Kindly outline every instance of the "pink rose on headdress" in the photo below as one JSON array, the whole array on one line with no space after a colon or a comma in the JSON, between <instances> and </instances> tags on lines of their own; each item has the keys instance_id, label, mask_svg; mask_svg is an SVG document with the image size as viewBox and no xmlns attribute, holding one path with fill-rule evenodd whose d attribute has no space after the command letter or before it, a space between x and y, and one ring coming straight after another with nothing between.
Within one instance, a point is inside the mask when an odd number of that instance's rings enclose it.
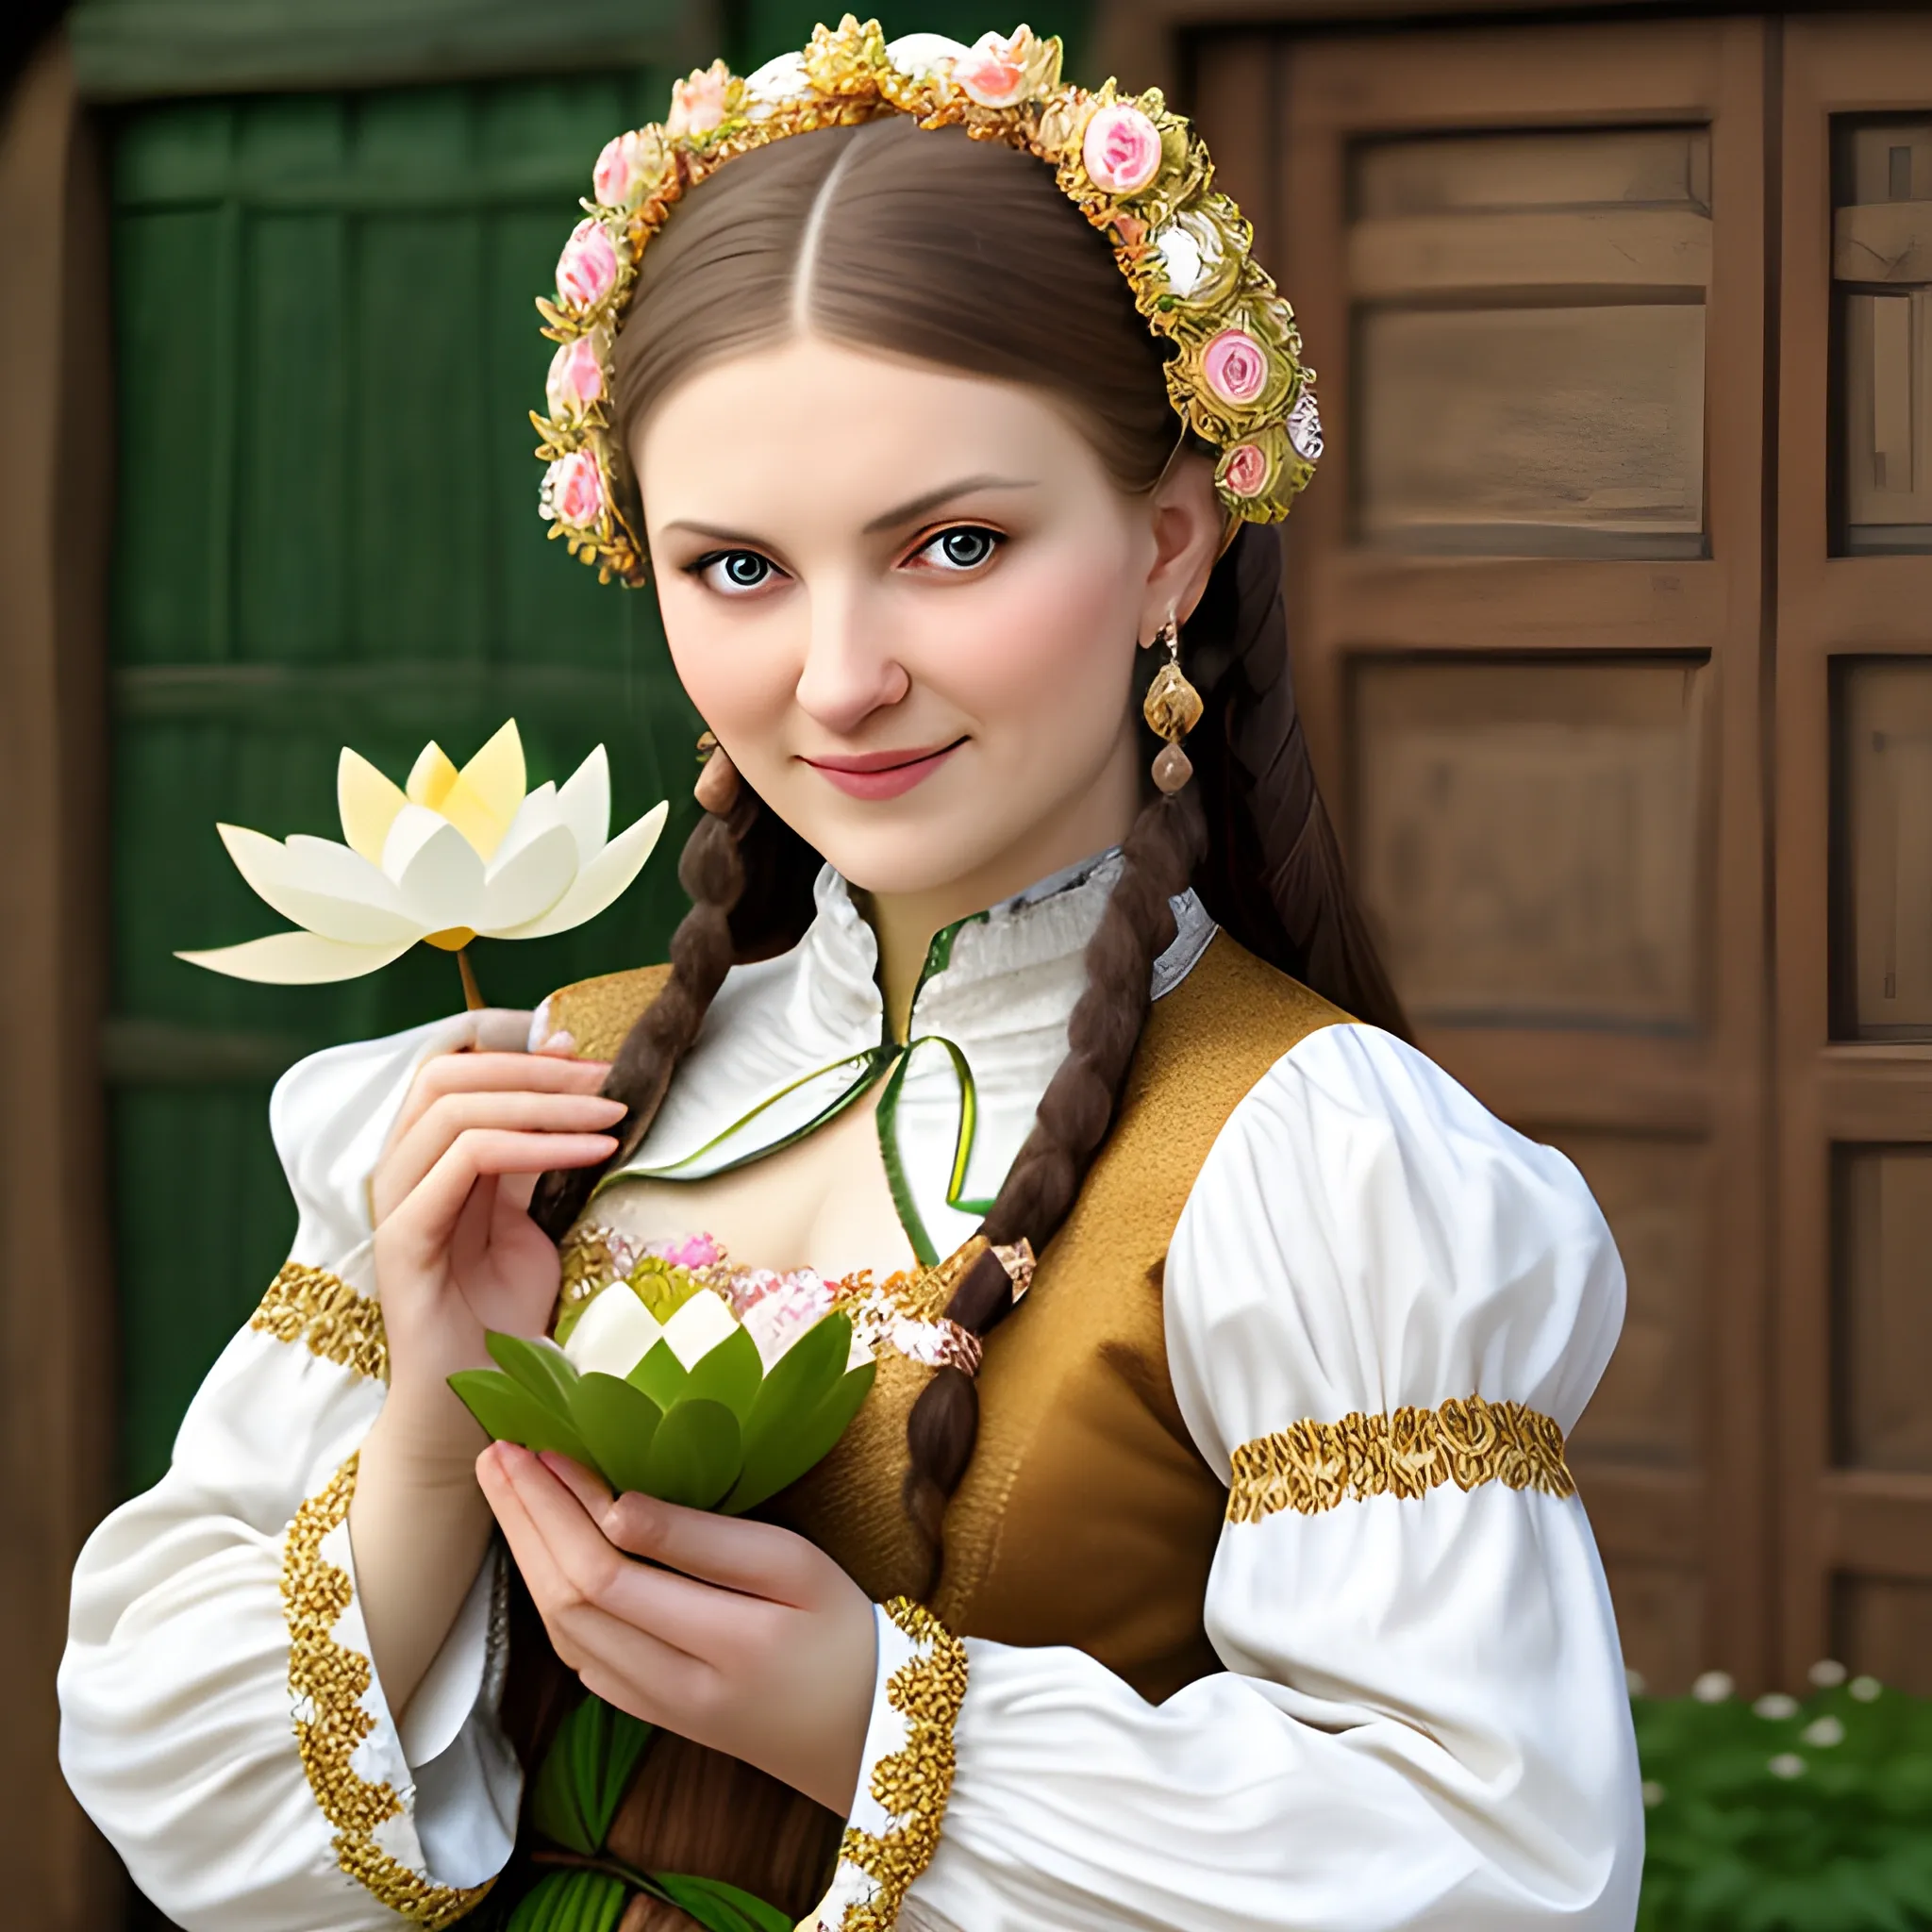
<instances>
[{"instance_id":1,"label":"pink rose on headdress","mask_svg":"<svg viewBox=\"0 0 1932 1932\"><path fill-rule=\"evenodd\" d=\"M1254 402L1267 387L1268 368L1265 353L1253 337L1241 328L1227 328L1211 338L1203 354L1203 368L1207 381L1216 394L1230 405L1245 405Z\"/></svg>"},{"instance_id":2,"label":"pink rose on headdress","mask_svg":"<svg viewBox=\"0 0 1932 1932\"><path fill-rule=\"evenodd\" d=\"M1023 26L1011 41L990 31L952 65L951 77L975 103L988 108L1005 108L1022 97L1026 82L1024 42L1030 39L1030 30Z\"/></svg>"},{"instance_id":3,"label":"pink rose on headdress","mask_svg":"<svg viewBox=\"0 0 1932 1932\"><path fill-rule=\"evenodd\" d=\"M602 477L594 455L589 451L577 451L556 459L545 474L542 506L556 521L573 529L593 530L604 512L607 501Z\"/></svg>"},{"instance_id":4,"label":"pink rose on headdress","mask_svg":"<svg viewBox=\"0 0 1932 1932\"><path fill-rule=\"evenodd\" d=\"M662 152L648 130L633 130L614 138L601 152L593 172L593 191L600 205L628 210L636 205L661 169Z\"/></svg>"},{"instance_id":5,"label":"pink rose on headdress","mask_svg":"<svg viewBox=\"0 0 1932 1932\"><path fill-rule=\"evenodd\" d=\"M715 130L724 119L729 73L721 59L708 69L695 71L686 79L673 84L672 104L664 124L666 132L674 137L697 137Z\"/></svg>"},{"instance_id":6,"label":"pink rose on headdress","mask_svg":"<svg viewBox=\"0 0 1932 1932\"><path fill-rule=\"evenodd\" d=\"M1266 452L1256 443L1239 444L1227 452L1222 467L1222 484L1233 495L1245 501L1260 494L1267 485L1270 466Z\"/></svg>"},{"instance_id":7,"label":"pink rose on headdress","mask_svg":"<svg viewBox=\"0 0 1932 1932\"><path fill-rule=\"evenodd\" d=\"M1132 195L1148 186L1159 172L1162 157L1161 135L1149 116L1132 104L1117 103L1100 108L1088 122L1082 147L1082 159L1089 177L1102 190L1115 195Z\"/></svg>"},{"instance_id":8,"label":"pink rose on headdress","mask_svg":"<svg viewBox=\"0 0 1932 1932\"><path fill-rule=\"evenodd\" d=\"M557 285L560 304L580 308L592 307L608 295L617 279L618 266L614 245L601 222L588 217L576 225L565 245L558 263Z\"/></svg>"},{"instance_id":9,"label":"pink rose on headdress","mask_svg":"<svg viewBox=\"0 0 1932 1932\"><path fill-rule=\"evenodd\" d=\"M594 344L589 338L578 338L560 345L553 358L546 379L546 397L553 415L578 414L604 396L605 387L602 364Z\"/></svg>"}]
</instances>

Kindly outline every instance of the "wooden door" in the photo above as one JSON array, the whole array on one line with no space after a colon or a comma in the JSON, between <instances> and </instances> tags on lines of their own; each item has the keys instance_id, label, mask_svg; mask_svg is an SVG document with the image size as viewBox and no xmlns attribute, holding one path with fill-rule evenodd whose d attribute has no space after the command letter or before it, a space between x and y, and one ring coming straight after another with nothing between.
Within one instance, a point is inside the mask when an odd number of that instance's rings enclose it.
<instances>
[{"instance_id":1,"label":"wooden door","mask_svg":"<svg viewBox=\"0 0 1932 1932\"><path fill-rule=\"evenodd\" d=\"M1311 741L1362 894L1424 1048L1504 1117L1574 1158L1605 1208L1628 1267L1624 1340L1573 1445L1633 1666L1655 1690L1677 1690L1713 1663L1757 1678L1770 1667L1767 1240L1762 755L1765 28L1740 20L1307 39L1243 33L1202 43L1197 108L1299 310L1330 434L1322 475L1288 526L1297 679Z\"/></svg>"},{"instance_id":2,"label":"wooden door","mask_svg":"<svg viewBox=\"0 0 1932 1932\"><path fill-rule=\"evenodd\" d=\"M333 988L249 987L176 962L173 949L239 941L282 924L239 880L215 837L215 821L333 835L335 753L348 741L398 776L431 735L460 759L508 715L519 719L537 780L564 776L598 741L608 742L619 824L667 794L687 813L695 723L668 668L650 596L604 587L543 538L527 409L541 398L547 353L534 312L602 142L662 108L665 74L177 103L127 111L111 130L121 481L113 608L113 1014L107 1045L123 1346L123 1481L134 1489L158 1474L186 1399L283 1257L293 1217L266 1131L269 1083L304 1050L401 1027L460 1004L451 959L423 949L380 975ZM477 949L486 994L517 1005L582 974L658 957L682 899L662 858L614 912L565 939Z\"/></svg>"},{"instance_id":3,"label":"wooden door","mask_svg":"<svg viewBox=\"0 0 1932 1932\"><path fill-rule=\"evenodd\" d=\"M1932 1693L1932 21L1847 18L1793 22L1785 52L1778 508L1776 922L1779 1256L1783 1658L1790 1675L1826 1653L1920 1693Z\"/></svg>"}]
</instances>

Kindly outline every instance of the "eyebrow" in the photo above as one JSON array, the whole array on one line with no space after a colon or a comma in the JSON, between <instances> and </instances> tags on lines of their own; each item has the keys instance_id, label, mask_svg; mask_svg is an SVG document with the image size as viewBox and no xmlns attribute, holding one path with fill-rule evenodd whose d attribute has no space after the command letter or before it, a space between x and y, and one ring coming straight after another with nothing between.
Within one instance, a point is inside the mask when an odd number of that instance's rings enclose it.
<instances>
[{"instance_id":1,"label":"eyebrow","mask_svg":"<svg viewBox=\"0 0 1932 1932\"><path fill-rule=\"evenodd\" d=\"M916 521L944 503L977 491L999 489L1016 490L1038 487L1033 480L981 474L951 481L891 509L869 522L862 530L865 535L878 534ZM665 532L683 532L722 543L754 543L758 541L740 531L692 521L678 521L664 525Z\"/></svg>"}]
</instances>

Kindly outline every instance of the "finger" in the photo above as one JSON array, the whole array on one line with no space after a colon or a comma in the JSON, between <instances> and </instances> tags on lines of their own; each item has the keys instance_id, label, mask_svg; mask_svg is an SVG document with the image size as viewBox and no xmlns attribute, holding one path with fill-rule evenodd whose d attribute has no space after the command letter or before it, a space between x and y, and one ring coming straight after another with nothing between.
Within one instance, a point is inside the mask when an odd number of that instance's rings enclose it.
<instances>
[{"instance_id":1,"label":"finger","mask_svg":"<svg viewBox=\"0 0 1932 1932\"><path fill-rule=\"evenodd\" d=\"M813 1600L821 1555L807 1540L772 1524L684 1507L632 1491L616 1498L597 1522L602 1533L614 1546L696 1579L770 1602L803 1607Z\"/></svg>"},{"instance_id":2,"label":"finger","mask_svg":"<svg viewBox=\"0 0 1932 1932\"><path fill-rule=\"evenodd\" d=\"M461 1135L405 1198L384 1219L381 1229L419 1264L446 1248L458 1218L476 1181L484 1175L539 1174L548 1170L581 1168L606 1162L616 1150L617 1141L608 1134L537 1133L472 1128Z\"/></svg>"},{"instance_id":3,"label":"finger","mask_svg":"<svg viewBox=\"0 0 1932 1932\"><path fill-rule=\"evenodd\" d=\"M477 1480L559 1653L575 1670L591 1656L656 1686L673 1702L687 1694L701 1660L655 1631L587 1596L565 1564L548 1532L551 1523L530 1506L530 1497L517 1477L537 1466L537 1457L517 1446L502 1442L491 1444L476 1460ZM564 1499L582 1527L596 1533L569 1499Z\"/></svg>"},{"instance_id":4,"label":"finger","mask_svg":"<svg viewBox=\"0 0 1932 1932\"><path fill-rule=\"evenodd\" d=\"M511 1486L562 1576L588 1602L629 1625L651 1634L694 1658L708 1659L741 1645L773 1612L773 1607L749 1594L724 1591L676 1573L632 1562L612 1545L575 1494L542 1460L518 1457L507 1467Z\"/></svg>"},{"instance_id":5,"label":"finger","mask_svg":"<svg viewBox=\"0 0 1932 1932\"><path fill-rule=\"evenodd\" d=\"M588 1517L595 1524L613 1502L613 1493L596 1474L572 1458L551 1452L542 1452L538 1459L569 1490Z\"/></svg>"},{"instance_id":6,"label":"finger","mask_svg":"<svg viewBox=\"0 0 1932 1932\"><path fill-rule=\"evenodd\" d=\"M597 1132L613 1127L625 1112L623 1102L590 1093L558 1093L490 1090L440 1095L385 1157L376 1171L375 1191L378 1219L407 1196L461 1133L472 1128L511 1129L531 1132Z\"/></svg>"},{"instance_id":7,"label":"finger","mask_svg":"<svg viewBox=\"0 0 1932 1932\"><path fill-rule=\"evenodd\" d=\"M465 1050L434 1055L417 1072L388 1141L393 1146L434 1101L449 1093L486 1090L596 1092L608 1074L608 1062L562 1058L555 1055Z\"/></svg>"}]
</instances>

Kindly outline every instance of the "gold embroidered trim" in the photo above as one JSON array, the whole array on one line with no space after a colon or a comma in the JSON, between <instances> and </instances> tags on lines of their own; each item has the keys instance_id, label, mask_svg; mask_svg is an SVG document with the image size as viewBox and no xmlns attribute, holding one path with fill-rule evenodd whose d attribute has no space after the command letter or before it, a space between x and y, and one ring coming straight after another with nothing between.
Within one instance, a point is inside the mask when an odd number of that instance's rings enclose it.
<instances>
[{"instance_id":1,"label":"gold embroidered trim","mask_svg":"<svg viewBox=\"0 0 1932 1932\"><path fill-rule=\"evenodd\" d=\"M1285 1508L1304 1514L1323 1513L1343 1502L1385 1494L1412 1499L1451 1481L1465 1491L1491 1481L1567 1498L1576 1491L1565 1460L1563 1433L1553 1418L1515 1402L1490 1403L1474 1394L1430 1410L1405 1407L1390 1414L1353 1413L1335 1424L1304 1419L1288 1429L1245 1442L1234 1451L1226 1519L1231 1523L1256 1522Z\"/></svg>"},{"instance_id":2,"label":"gold embroidered trim","mask_svg":"<svg viewBox=\"0 0 1932 1932\"><path fill-rule=\"evenodd\" d=\"M878 1888L871 1899L847 1906L839 1932L892 1932L905 1893L928 1865L936 1849L956 1768L954 1731L967 1687L968 1664L964 1646L924 1607L902 1597L885 1605L887 1616L919 1646L918 1653L888 1679L889 1705L907 1719L908 1740L902 1750L880 1759L871 1774L871 1793L896 1821L894 1830L879 1837L847 1827L841 1843L841 1860L870 1876Z\"/></svg>"},{"instance_id":3,"label":"gold embroidered trim","mask_svg":"<svg viewBox=\"0 0 1932 1932\"><path fill-rule=\"evenodd\" d=\"M387 1381L389 1373L385 1334L379 1302L363 1295L328 1272L290 1261L282 1265L248 1324L287 1343L302 1342L316 1356L370 1379Z\"/></svg>"},{"instance_id":4,"label":"gold embroidered trim","mask_svg":"<svg viewBox=\"0 0 1932 1932\"><path fill-rule=\"evenodd\" d=\"M369 1659L334 1641L331 1631L353 1599L349 1575L321 1557L322 1541L348 1516L358 1459L352 1455L324 1490L301 1505L287 1533L280 1588L290 1640L290 1683L298 1752L313 1796L335 1831L333 1845L339 1867L383 1905L410 1923L436 1931L466 1916L491 1886L463 1889L435 1885L385 1852L374 1841L375 1828L403 1810L403 1802L391 1785L372 1783L352 1770L351 1756L376 1723L360 1705L373 1678Z\"/></svg>"}]
</instances>

